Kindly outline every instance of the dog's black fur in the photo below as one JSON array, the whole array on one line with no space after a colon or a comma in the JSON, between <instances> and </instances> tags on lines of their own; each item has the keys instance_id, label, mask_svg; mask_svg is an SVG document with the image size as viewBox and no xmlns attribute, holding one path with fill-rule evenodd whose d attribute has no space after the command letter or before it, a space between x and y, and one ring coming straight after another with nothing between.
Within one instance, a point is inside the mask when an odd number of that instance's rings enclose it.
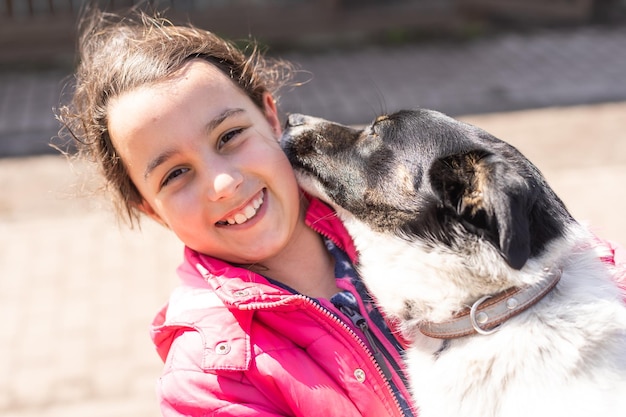
<instances>
[{"instance_id":1,"label":"dog's black fur","mask_svg":"<svg viewBox=\"0 0 626 417\"><path fill-rule=\"evenodd\" d=\"M364 129L357 129L302 115L291 115L288 120L283 147L295 169L309 172L321 182L328 197L375 230L399 232L434 245L445 244L456 250L463 250L467 237L457 227L462 224L465 231L492 242L511 267L520 269L529 257L538 255L550 241L561 235L565 224L574 221L562 202L547 184L537 168L512 146L476 127L454 120L434 111L422 110L402 111L378 118ZM407 178L396 178L400 168L407 174ZM390 194L403 196L394 201L389 199ZM413 181L407 187L406 179Z\"/></svg>"}]
</instances>

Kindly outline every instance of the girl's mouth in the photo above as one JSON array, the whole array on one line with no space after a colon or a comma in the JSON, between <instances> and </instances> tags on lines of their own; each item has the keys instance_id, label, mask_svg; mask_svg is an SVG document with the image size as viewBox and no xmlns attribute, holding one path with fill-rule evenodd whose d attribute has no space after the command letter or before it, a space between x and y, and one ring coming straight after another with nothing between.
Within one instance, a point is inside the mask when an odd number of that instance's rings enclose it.
<instances>
[{"instance_id":1,"label":"girl's mouth","mask_svg":"<svg viewBox=\"0 0 626 417\"><path fill-rule=\"evenodd\" d=\"M249 204L236 213L230 215L230 216L215 223L219 226L239 225L244 223L253 218L257 214L258 210L262 205L264 200L264 193L262 190L259 195L251 200Z\"/></svg>"}]
</instances>

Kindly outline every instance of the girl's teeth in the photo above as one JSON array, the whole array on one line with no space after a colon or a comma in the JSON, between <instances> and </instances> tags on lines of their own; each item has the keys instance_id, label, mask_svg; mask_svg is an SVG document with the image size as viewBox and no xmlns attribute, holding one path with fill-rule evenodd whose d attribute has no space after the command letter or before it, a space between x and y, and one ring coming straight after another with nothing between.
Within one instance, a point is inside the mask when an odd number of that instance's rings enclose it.
<instances>
[{"instance_id":1,"label":"girl's teeth","mask_svg":"<svg viewBox=\"0 0 626 417\"><path fill-rule=\"evenodd\" d=\"M234 220L237 224L241 224L245 222L248 218L245 214L239 213L234 216Z\"/></svg>"},{"instance_id":2,"label":"girl's teeth","mask_svg":"<svg viewBox=\"0 0 626 417\"><path fill-rule=\"evenodd\" d=\"M247 206L244 211L244 215L249 219L250 218L256 214L256 208L252 206Z\"/></svg>"},{"instance_id":3,"label":"girl's teeth","mask_svg":"<svg viewBox=\"0 0 626 417\"><path fill-rule=\"evenodd\" d=\"M263 202L263 198L259 196L259 198L252 201L251 205L246 206L242 212L236 214L233 218L229 218L224 221L217 222L220 224L224 224L228 223L230 225L237 224L241 224L245 222L251 218L256 214L257 209L261 206Z\"/></svg>"}]
</instances>

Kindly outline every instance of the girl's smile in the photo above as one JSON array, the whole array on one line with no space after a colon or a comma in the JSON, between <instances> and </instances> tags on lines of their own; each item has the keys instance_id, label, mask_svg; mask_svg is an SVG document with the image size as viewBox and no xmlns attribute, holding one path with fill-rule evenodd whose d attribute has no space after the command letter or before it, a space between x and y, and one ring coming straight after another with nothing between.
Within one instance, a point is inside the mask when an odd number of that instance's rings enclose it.
<instances>
[{"instance_id":1,"label":"girl's smile","mask_svg":"<svg viewBox=\"0 0 626 417\"><path fill-rule=\"evenodd\" d=\"M247 203L243 208L236 211L230 214L223 220L221 220L216 223L218 226L241 225L248 222L253 218L257 216L259 210L263 204L264 200L264 190L254 198Z\"/></svg>"}]
</instances>

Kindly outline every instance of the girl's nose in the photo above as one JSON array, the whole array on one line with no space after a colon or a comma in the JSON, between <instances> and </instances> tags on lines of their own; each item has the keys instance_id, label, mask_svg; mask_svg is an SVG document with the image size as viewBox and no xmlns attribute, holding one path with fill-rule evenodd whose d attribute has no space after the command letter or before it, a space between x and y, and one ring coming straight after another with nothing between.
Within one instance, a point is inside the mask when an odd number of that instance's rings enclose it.
<instances>
[{"instance_id":1,"label":"girl's nose","mask_svg":"<svg viewBox=\"0 0 626 417\"><path fill-rule=\"evenodd\" d=\"M227 170L223 169L214 172L210 175L207 193L208 197L211 201L217 201L223 198L227 198L235 193L238 187L243 182L243 177L240 171L231 168Z\"/></svg>"}]
</instances>

